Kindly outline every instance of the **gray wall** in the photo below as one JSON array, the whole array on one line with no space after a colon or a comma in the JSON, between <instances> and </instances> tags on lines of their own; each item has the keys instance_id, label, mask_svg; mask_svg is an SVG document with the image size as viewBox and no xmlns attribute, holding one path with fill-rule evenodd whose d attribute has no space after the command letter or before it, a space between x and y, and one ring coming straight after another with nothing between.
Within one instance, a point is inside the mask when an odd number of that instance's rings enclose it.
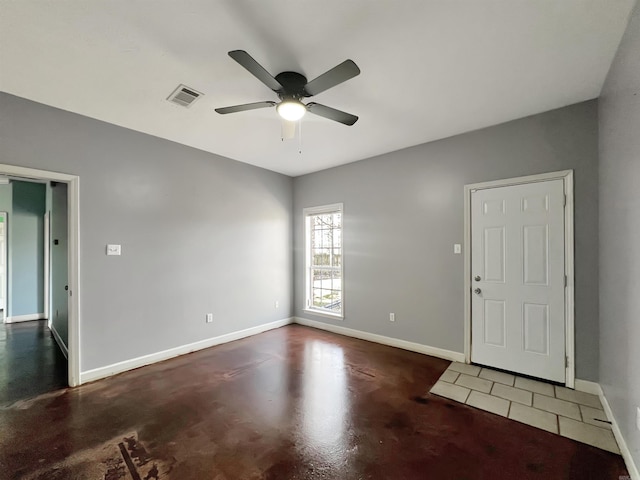
<instances>
[{"instance_id":1,"label":"gray wall","mask_svg":"<svg viewBox=\"0 0 640 480\"><path fill-rule=\"evenodd\" d=\"M0 184L0 211L6 212L10 212L12 208L12 188L11 183L7 184Z\"/></svg>"},{"instance_id":2,"label":"gray wall","mask_svg":"<svg viewBox=\"0 0 640 480\"><path fill-rule=\"evenodd\" d=\"M167 141L5 94L0 92L0 162L80 175L81 371L87 370L273 321L291 316L292 267L291 258L291 178ZM106 257L106 243L122 243L122 257ZM214 312L214 324L205 324L206 312ZM280 301L280 309L273 308L275 300Z\"/></svg>"},{"instance_id":3,"label":"gray wall","mask_svg":"<svg viewBox=\"0 0 640 480\"><path fill-rule=\"evenodd\" d=\"M463 255L453 255L453 243L463 243L463 185L473 183L567 169L575 169L576 297L576 358L578 379L598 380L598 284L597 103L590 101L493 127L414 147L294 179L295 316L307 318L459 352L463 352ZM304 313L303 207L344 202L344 235L345 319L341 322ZM396 323L388 322L389 312L396 312Z\"/></svg>"},{"instance_id":4,"label":"gray wall","mask_svg":"<svg viewBox=\"0 0 640 480\"><path fill-rule=\"evenodd\" d=\"M45 184L25 182L13 180L12 185L12 209L9 215L9 257L11 277L10 286L9 312L11 316L17 316L44 313L44 224L45 202Z\"/></svg>"},{"instance_id":5,"label":"gray wall","mask_svg":"<svg viewBox=\"0 0 640 480\"><path fill-rule=\"evenodd\" d=\"M600 322L600 382L636 463L640 468L640 433L636 427L636 410L640 405L640 276L640 147L640 3L635 9L605 84L599 103L600 129Z\"/></svg>"}]
</instances>

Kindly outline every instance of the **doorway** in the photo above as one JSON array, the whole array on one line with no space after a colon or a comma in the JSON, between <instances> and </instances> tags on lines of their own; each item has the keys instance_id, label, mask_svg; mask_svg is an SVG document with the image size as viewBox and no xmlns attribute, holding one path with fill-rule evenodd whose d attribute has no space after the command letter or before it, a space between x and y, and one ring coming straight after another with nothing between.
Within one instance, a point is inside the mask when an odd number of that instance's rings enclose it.
<instances>
[{"instance_id":1,"label":"doorway","mask_svg":"<svg viewBox=\"0 0 640 480\"><path fill-rule=\"evenodd\" d=\"M465 361L561 383L573 388L574 379L573 312L573 177L571 171L567 171L465 186Z\"/></svg>"},{"instance_id":2,"label":"doorway","mask_svg":"<svg viewBox=\"0 0 640 480\"><path fill-rule=\"evenodd\" d=\"M44 182L54 182L65 185L61 190L66 202L62 204L66 210L66 219L68 223L64 228L66 234L65 241L67 247L68 257L61 262L67 265L68 280L62 287L66 299L64 303L68 310L67 333L66 344L68 357L67 368L67 385L72 386L80 385L80 347L79 336L80 332L79 305L79 177L68 174L0 164L0 174L9 177L16 177L27 181ZM53 293L52 291L47 303L53 303ZM54 282L51 282L51 291L54 287ZM52 312L49 308L48 312L51 317ZM51 237L53 243L55 239Z\"/></svg>"}]
</instances>

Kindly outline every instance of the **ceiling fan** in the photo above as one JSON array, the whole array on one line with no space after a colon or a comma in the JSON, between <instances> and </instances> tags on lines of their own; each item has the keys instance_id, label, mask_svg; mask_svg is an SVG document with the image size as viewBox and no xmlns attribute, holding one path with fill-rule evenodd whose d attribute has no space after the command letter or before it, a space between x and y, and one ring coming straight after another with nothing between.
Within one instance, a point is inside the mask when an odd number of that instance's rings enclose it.
<instances>
[{"instance_id":1,"label":"ceiling fan","mask_svg":"<svg viewBox=\"0 0 640 480\"><path fill-rule=\"evenodd\" d=\"M278 95L280 102L270 101L258 102L214 109L219 115L275 106L279 115L285 120L296 121L302 118L307 111L316 115L350 126L358 120L357 116L315 102L303 103L301 99L313 96L348 80L358 75L360 71L356 64L351 60L346 60L308 83L305 76L296 72L281 72L274 77L244 50L234 50L227 54Z\"/></svg>"}]
</instances>

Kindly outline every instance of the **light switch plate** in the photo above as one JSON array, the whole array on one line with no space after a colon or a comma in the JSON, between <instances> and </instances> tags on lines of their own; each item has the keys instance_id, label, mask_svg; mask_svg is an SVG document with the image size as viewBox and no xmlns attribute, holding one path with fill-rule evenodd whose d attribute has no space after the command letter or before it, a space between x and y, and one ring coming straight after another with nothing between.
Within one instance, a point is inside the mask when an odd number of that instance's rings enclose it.
<instances>
[{"instance_id":1,"label":"light switch plate","mask_svg":"<svg viewBox=\"0 0 640 480\"><path fill-rule=\"evenodd\" d=\"M106 247L106 255L111 256L117 256L121 255L121 245L113 244L108 244Z\"/></svg>"},{"instance_id":2,"label":"light switch plate","mask_svg":"<svg viewBox=\"0 0 640 480\"><path fill-rule=\"evenodd\" d=\"M461 244L454 244L454 254L460 254L461 252Z\"/></svg>"}]
</instances>

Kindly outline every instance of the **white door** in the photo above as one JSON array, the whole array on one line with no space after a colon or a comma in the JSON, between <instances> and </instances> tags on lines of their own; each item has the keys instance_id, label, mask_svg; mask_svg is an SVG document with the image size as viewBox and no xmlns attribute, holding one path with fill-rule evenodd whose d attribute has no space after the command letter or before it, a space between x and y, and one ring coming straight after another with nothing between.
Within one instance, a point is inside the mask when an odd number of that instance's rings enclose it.
<instances>
[{"instance_id":1,"label":"white door","mask_svg":"<svg viewBox=\"0 0 640 480\"><path fill-rule=\"evenodd\" d=\"M476 190L471 195L471 239L472 337L471 358L472 362L532 376L565 383L565 266L564 193L563 181L559 179L525 184Z\"/></svg>"}]
</instances>

